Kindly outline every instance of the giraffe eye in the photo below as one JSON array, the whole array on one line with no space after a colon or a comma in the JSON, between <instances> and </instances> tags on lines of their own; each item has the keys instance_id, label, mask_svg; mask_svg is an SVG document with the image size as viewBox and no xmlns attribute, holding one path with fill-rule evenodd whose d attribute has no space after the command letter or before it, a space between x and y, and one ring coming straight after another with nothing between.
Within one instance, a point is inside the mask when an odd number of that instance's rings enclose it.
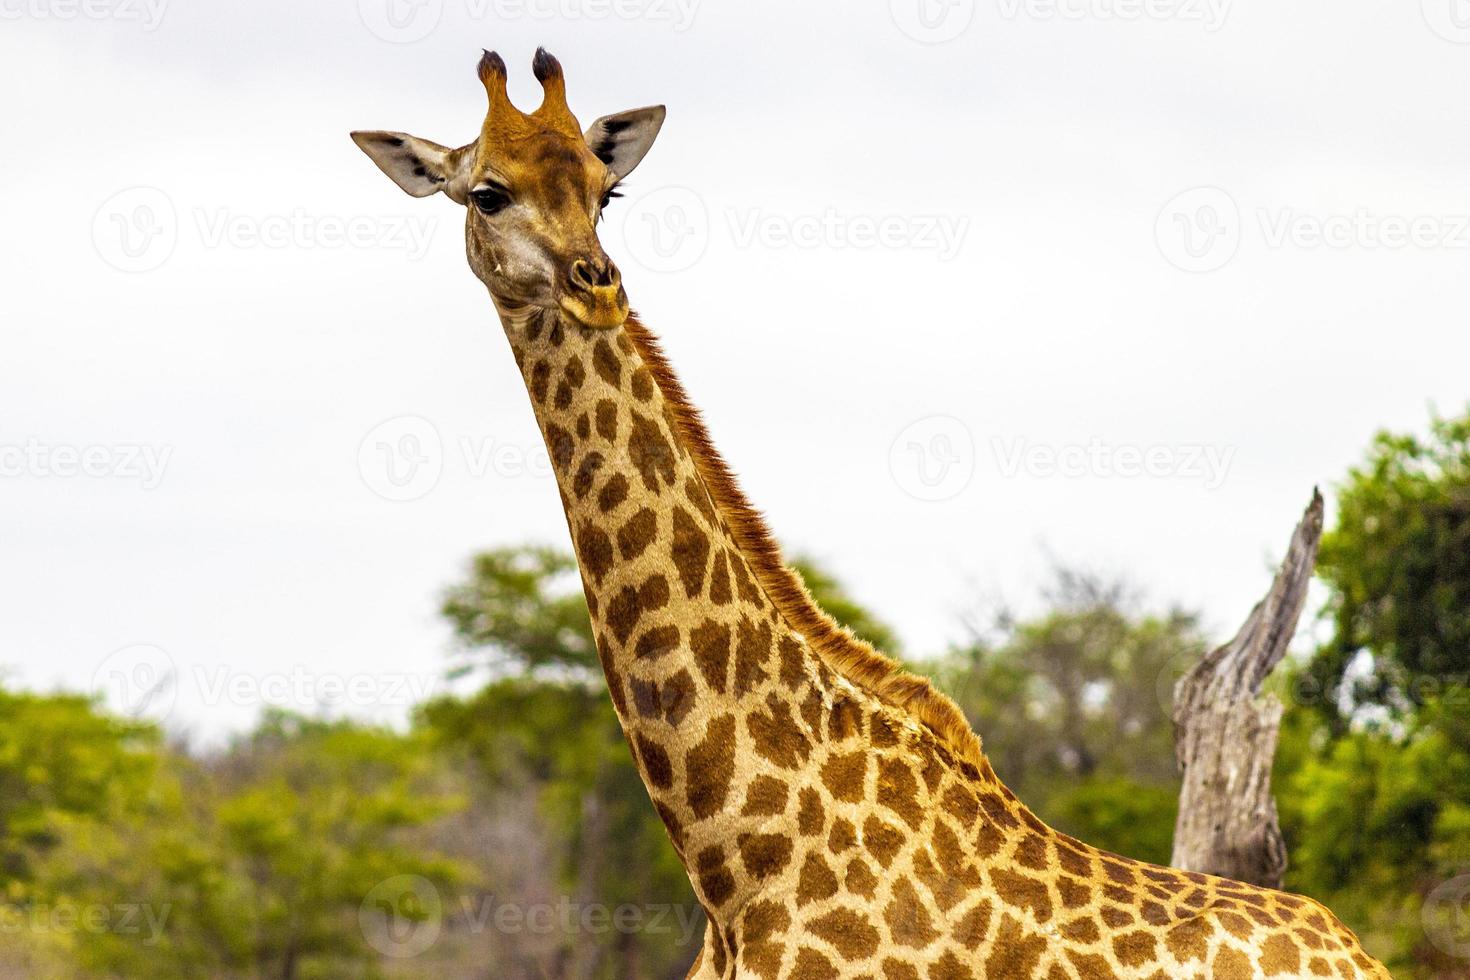
<instances>
[{"instance_id":1,"label":"giraffe eye","mask_svg":"<svg viewBox=\"0 0 1470 980\"><path fill-rule=\"evenodd\" d=\"M599 208L602 210L607 208L613 199L622 197L623 195L618 188L621 185L615 185L605 192L600 202Z\"/></svg>"},{"instance_id":2,"label":"giraffe eye","mask_svg":"<svg viewBox=\"0 0 1470 980\"><path fill-rule=\"evenodd\" d=\"M511 203L509 195L502 188L494 187L484 187L471 192L470 196L476 207L483 213L487 215L492 215L502 210Z\"/></svg>"}]
</instances>

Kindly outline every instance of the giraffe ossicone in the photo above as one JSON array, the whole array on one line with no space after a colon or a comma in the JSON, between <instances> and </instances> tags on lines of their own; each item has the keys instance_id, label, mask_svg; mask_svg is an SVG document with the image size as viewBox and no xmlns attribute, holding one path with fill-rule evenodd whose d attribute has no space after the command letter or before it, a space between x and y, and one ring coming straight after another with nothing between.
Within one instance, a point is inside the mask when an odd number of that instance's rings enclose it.
<instances>
[{"instance_id":1,"label":"giraffe ossicone","mask_svg":"<svg viewBox=\"0 0 1470 980\"><path fill-rule=\"evenodd\" d=\"M419 197L442 193L466 208L467 259L495 303L554 466L611 698L649 793L709 918L691 978L943 980L1149 978L1389 977L1331 912L1309 899L1103 853L1046 826L1000 782L963 715L946 696L845 632L816 606L726 466L653 336L630 311L619 272L599 244L595 225L618 184L644 158L665 119L661 105L601 118L583 131L567 104L563 68L542 49L532 66L546 97L529 115L509 102L504 60L487 51L478 68L490 105L476 140L455 149L398 132L354 132L353 139L404 191Z\"/></svg>"}]
</instances>

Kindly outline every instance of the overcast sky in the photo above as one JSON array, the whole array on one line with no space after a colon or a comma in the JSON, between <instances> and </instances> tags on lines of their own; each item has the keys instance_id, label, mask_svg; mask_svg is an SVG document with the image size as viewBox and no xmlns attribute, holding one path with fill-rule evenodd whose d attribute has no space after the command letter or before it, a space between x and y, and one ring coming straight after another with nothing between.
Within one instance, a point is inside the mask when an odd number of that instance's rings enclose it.
<instances>
[{"instance_id":1,"label":"overcast sky","mask_svg":"<svg viewBox=\"0 0 1470 980\"><path fill-rule=\"evenodd\" d=\"M823 559L919 653L942 650L980 601L1031 603L1052 559L1126 573L1155 601L1202 609L1213 636L1226 638L1260 595L1314 484L1330 493L1378 428L1423 429L1431 405L1454 412L1469 399L1470 5L1461 0L1349 3L1333 0L832 0L0 0L0 67L9 150L0 159L0 321L0 670L12 685L94 691L208 741L250 725L264 702L393 720L440 685L451 643L436 602L480 548L568 541L527 398L484 290L465 266L458 206L403 196L346 138L351 128L394 128L455 146L476 135L485 100L473 71L481 47L497 48L512 66L512 94L529 110L539 101L529 62L538 43L560 56L579 117L665 102L669 122L604 226L603 241L749 492L790 547ZM175 679L143 706L140 693L161 675Z\"/></svg>"}]
</instances>

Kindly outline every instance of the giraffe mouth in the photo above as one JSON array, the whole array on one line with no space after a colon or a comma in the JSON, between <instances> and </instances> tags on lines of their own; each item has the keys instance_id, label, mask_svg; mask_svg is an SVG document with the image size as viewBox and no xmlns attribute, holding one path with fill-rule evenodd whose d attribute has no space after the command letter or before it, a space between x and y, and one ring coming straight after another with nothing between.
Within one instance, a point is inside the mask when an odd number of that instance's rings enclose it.
<instances>
[{"instance_id":1,"label":"giraffe mouth","mask_svg":"<svg viewBox=\"0 0 1470 980\"><path fill-rule=\"evenodd\" d=\"M630 310L626 292L619 286L582 291L566 292L561 295L558 303L561 313L576 325L592 329L605 330L621 327L628 319Z\"/></svg>"}]
</instances>

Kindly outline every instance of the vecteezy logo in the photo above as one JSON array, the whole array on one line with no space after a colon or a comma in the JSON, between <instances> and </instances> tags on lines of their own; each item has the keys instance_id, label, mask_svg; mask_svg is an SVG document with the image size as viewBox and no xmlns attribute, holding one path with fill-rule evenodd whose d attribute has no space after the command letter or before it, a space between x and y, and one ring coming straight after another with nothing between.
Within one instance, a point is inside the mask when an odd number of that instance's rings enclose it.
<instances>
[{"instance_id":1,"label":"vecteezy logo","mask_svg":"<svg viewBox=\"0 0 1470 980\"><path fill-rule=\"evenodd\" d=\"M701 197L691 190L680 187L667 187L650 192L636 200L626 211L623 228L625 243L636 261L650 271L667 273L686 270L698 262L707 249L710 239L710 221L707 207Z\"/></svg>"},{"instance_id":2,"label":"vecteezy logo","mask_svg":"<svg viewBox=\"0 0 1470 980\"><path fill-rule=\"evenodd\" d=\"M890 0L890 10L893 21L904 34L921 43L937 44L952 40L964 33L972 23L976 10L975 0Z\"/></svg>"},{"instance_id":3,"label":"vecteezy logo","mask_svg":"<svg viewBox=\"0 0 1470 980\"><path fill-rule=\"evenodd\" d=\"M1470 873L1442 883L1425 898L1421 911L1422 922L1428 938L1438 949L1456 958L1470 959Z\"/></svg>"},{"instance_id":4,"label":"vecteezy logo","mask_svg":"<svg viewBox=\"0 0 1470 980\"><path fill-rule=\"evenodd\" d=\"M161 648L147 644L137 644L114 651L99 664L92 677L91 691L108 705L130 717L158 721L166 719L173 709L177 695L177 668L171 656Z\"/></svg>"},{"instance_id":5,"label":"vecteezy logo","mask_svg":"<svg viewBox=\"0 0 1470 980\"><path fill-rule=\"evenodd\" d=\"M1175 653L1160 669L1155 679L1155 693L1157 702L1166 717L1172 717L1175 690L1179 682L1201 662L1201 655L1198 651L1186 649Z\"/></svg>"},{"instance_id":6,"label":"vecteezy logo","mask_svg":"<svg viewBox=\"0 0 1470 980\"><path fill-rule=\"evenodd\" d=\"M111 266L125 272L144 272L159 268L171 255L178 240L178 224L176 211L169 196L157 188L140 186L122 190L105 201L94 214L92 232L94 247L101 258Z\"/></svg>"},{"instance_id":7,"label":"vecteezy logo","mask_svg":"<svg viewBox=\"0 0 1470 980\"><path fill-rule=\"evenodd\" d=\"M439 24L443 11L443 0L357 0L360 19L369 32L380 39L392 43L412 43L427 37Z\"/></svg>"},{"instance_id":8,"label":"vecteezy logo","mask_svg":"<svg viewBox=\"0 0 1470 980\"><path fill-rule=\"evenodd\" d=\"M974 474L976 453L972 436L967 426L957 418L946 416L931 416L912 423L901 432L891 445L889 455L890 472L900 488L917 499L929 502L937 502L952 499L967 487Z\"/></svg>"},{"instance_id":9,"label":"vecteezy logo","mask_svg":"<svg viewBox=\"0 0 1470 980\"><path fill-rule=\"evenodd\" d=\"M1241 240L1241 225L1238 207L1230 194L1216 187L1199 187L1181 193L1168 202L1159 213L1155 228L1156 241L1161 254L1174 266L1187 272L1208 272L1220 269L1234 257Z\"/></svg>"},{"instance_id":10,"label":"vecteezy logo","mask_svg":"<svg viewBox=\"0 0 1470 980\"><path fill-rule=\"evenodd\" d=\"M1423 15L1430 28L1441 37L1452 42L1462 44L1470 43L1470 0L1421 0Z\"/></svg>"},{"instance_id":11,"label":"vecteezy logo","mask_svg":"<svg viewBox=\"0 0 1470 980\"><path fill-rule=\"evenodd\" d=\"M414 957L429 949L437 939L441 928L442 900L436 887L423 876L404 874L391 877L379 883L365 896L359 907L359 926L364 937L371 946L385 956L401 959Z\"/></svg>"},{"instance_id":12,"label":"vecteezy logo","mask_svg":"<svg viewBox=\"0 0 1470 980\"><path fill-rule=\"evenodd\" d=\"M383 422L368 433L359 446L358 465L362 481L375 493L388 501L405 502L420 499L436 488L442 474L444 461L443 445L439 432L431 422L418 416L402 416Z\"/></svg>"}]
</instances>

